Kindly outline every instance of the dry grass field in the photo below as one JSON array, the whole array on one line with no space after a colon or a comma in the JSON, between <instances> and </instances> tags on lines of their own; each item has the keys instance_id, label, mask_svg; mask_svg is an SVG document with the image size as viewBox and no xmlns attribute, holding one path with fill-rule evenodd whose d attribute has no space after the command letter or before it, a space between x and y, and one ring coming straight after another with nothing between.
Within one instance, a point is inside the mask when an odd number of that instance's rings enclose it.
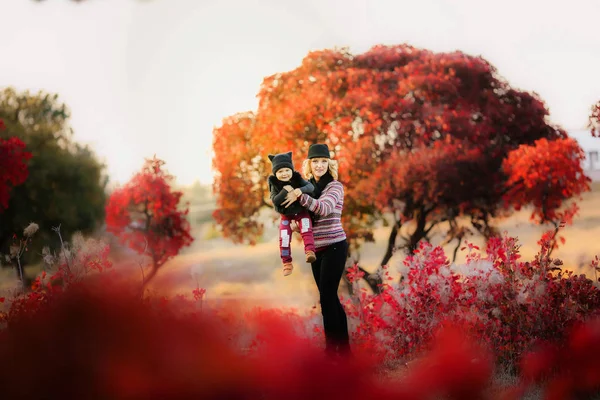
<instances>
[{"instance_id":1,"label":"dry grass field","mask_svg":"<svg viewBox=\"0 0 600 400\"><path fill-rule=\"evenodd\" d=\"M207 289L207 301L243 300L248 304L281 307L293 307L302 310L310 309L315 304L317 297L309 265L304 262L301 242L295 240L292 245L295 268L291 276L283 278L278 254L277 233L275 225L266 217L266 230L263 241L254 246L235 245L213 233L210 222L196 227L194 233L196 240L194 245L164 267L152 286L155 291L173 293L189 293L197 284ZM600 255L600 185L595 185L593 191L585 195L580 203L580 212L573 225L565 228L563 234L568 242L554 253L563 260L567 269L594 277L594 271L589 268L589 262L596 254ZM522 245L521 252L524 259L532 258L539 248L536 243L547 227L537 226L529 221L530 210L522 210L511 217L498 222L499 229L519 238ZM382 227L375 230L375 243L365 244L360 251L360 264L367 269L375 269L383 254L389 228ZM397 267L402 261L403 254L396 254L390 262L392 276L397 275ZM443 240L443 230L439 229L433 240L436 245ZM480 246L484 243L477 237L472 237L471 241ZM445 248L450 257L454 248L452 244ZM459 253L457 263L464 261L464 254ZM340 293L345 291L341 286Z\"/></svg>"},{"instance_id":2,"label":"dry grass field","mask_svg":"<svg viewBox=\"0 0 600 400\"><path fill-rule=\"evenodd\" d=\"M210 220L193 226L194 244L164 266L150 286L150 290L163 294L189 294L197 285L207 290L206 302L235 302L240 305L294 308L301 312L311 310L318 298L309 265L304 262L301 242L295 240L292 245L295 268L291 276L283 277L278 252L277 226L273 221L273 215L269 210L264 216L266 230L263 238L256 246L235 245L219 235ZM580 212L573 225L565 228L563 233L568 241L554 254L565 262L565 268L594 277L594 271L589 268L589 262L596 254L600 255L600 185L595 184L592 192L585 195L580 203ZM546 228L532 224L529 220L529 210L523 210L497 223L501 231L505 231L510 235L517 236L522 244L521 252L525 259L531 258L537 251L536 242ZM381 227L375 230L375 243L365 244L360 250L360 265L369 270L375 269L383 254L389 228ZM123 252L115 252L119 265L124 268L131 268L133 274L138 274L141 257L130 253L123 259ZM14 271L4 268L0 272L0 289L14 288L16 275ZM398 275L397 268L402 262L403 254L397 253L389 263L392 276ZM443 229L439 228L433 238L434 245L443 241ZM484 243L477 237L471 237L472 242L479 245ZM449 257L454 247L452 244L446 247ZM458 264L464 259L464 254L459 253ZM40 268L31 267L28 272L34 273ZM341 295L346 292L343 284L340 289Z\"/></svg>"}]
</instances>

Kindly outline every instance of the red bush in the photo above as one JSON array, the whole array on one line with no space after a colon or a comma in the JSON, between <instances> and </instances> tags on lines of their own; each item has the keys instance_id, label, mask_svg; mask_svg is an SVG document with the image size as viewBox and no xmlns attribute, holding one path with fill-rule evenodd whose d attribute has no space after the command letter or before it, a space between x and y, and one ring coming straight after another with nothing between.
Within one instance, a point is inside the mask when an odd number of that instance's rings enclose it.
<instances>
[{"instance_id":1,"label":"red bush","mask_svg":"<svg viewBox=\"0 0 600 400\"><path fill-rule=\"evenodd\" d=\"M31 157L31 153L25 151L25 144L19 139L15 137L7 139L0 139L0 211L7 208L10 192L12 188L25 182L28 175L27 162ZM4 129L4 123L0 118L0 130Z\"/></svg>"},{"instance_id":2,"label":"red bush","mask_svg":"<svg viewBox=\"0 0 600 400\"><path fill-rule=\"evenodd\" d=\"M594 282L582 275L576 275L558 268L561 262L548 256L549 243L545 243L537 257L531 262L520 261L519 246L514 237L492 238L488 243L485 255L478 254L476 246L470 245L466 266L451 265L442 249L423 242L415 255L407 257L404 264L407 269L404 280L398 284L384 283L380 295L371 295L364 288L355 300L345 301L349 314L360 321L353 334L355 343L373 350L385 358L400 359L414 356L425 349L436 329L446 322L452 322L492 349L498 362L515 365L523 352L530 349L537 343L544 340L559 341L564 339L569 327L598 314L600 307L600 292ZM356 267L350 270L349 276L352 281L361 277Z\"/></svg>"},{"instance_id":3,"label":"red bush","mask_svg":"<svg viewBox=\"0 0 600 400\"><path fill-rule=\"evenodd\" d=\"M329 359L314 339L323 333L297 313L258 309L242 315L234 310L199 308L205 291L199 287L193 290L193 299L140 297L139 287L125 285L114 271L105 251L76 253L69 270L60 262L57 274L39 276L31 291L3 301L2 306L9 309L0 315L0 357L11 362L0 363L0 387L5 398L108 398L307 399L366 399L423 399L441 395L451 399L518 398L533 382L545 385L547 399L594 392L600 388L600 324L589 319L597 314L600 304L597 287L587 278L555 269L561 263L549 257L549 242L544 242L540 254L530 262L521 261L515 238L491 239L484 254L469 243L466 266L451 265L440 248L422 243L416 254L406 259L407 275L400 285L384 283L381 296L372 296L361 290L355 304L347 303L349 316L359 320L353 335L354 358ZM513 362L522 374L520 385L503 390L492 386L495 362ZM406 370L402 367L393 380L381 378L381 357L413 359ZM350 269L351 278L356 280L361 273L356 266Z\"/></svg>"}]
</instances>

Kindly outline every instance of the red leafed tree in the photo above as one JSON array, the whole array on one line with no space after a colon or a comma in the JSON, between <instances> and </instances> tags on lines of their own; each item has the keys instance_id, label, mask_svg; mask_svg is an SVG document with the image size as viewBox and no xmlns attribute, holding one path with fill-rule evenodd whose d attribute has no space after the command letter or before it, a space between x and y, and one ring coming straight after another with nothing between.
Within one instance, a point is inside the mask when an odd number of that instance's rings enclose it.
<instances>
[{"instance_id":1,"label":"red leafed tree","mask_svg":"<svg viewBox=\"0 0 600 400\"><path fill-rule=\"evenodd\" d=\"M550 141L543 138L530 145L523 145L508 154L503 163L503 168L508 177L506 185L509 189L505 195L506 201L512 205L517 210L526 205L534 205L532 218L544 222L548 221L556 222L557 213L565 198L571 198L585 191L590 190L590 180L586 178L582 166L586 155L574 139L569 138Z\"/></svg>"},{"instance_id":2,"label":"red leafed tree","mask_svg":"<svg viewBox=\"0 0 600 400\"><path fill-rule=\"evenodd\" d=\"M450 221L451 239L458 235L460 229L457 225L456 217L463 215L481 215L494 205L487 202L490 189L495 184L490 179L496 166L492 159L488 158L482 149L470 146L447 135L444 140L437 141L430 146L414 152L400 152L392 154L378 167L372 178L361 181L356 187L356 193L368 193L378 210L394 210L391 245L384 256L383 266L391 256L397 233L404 222L410 221L414 223L410 236L404 237L405 247L412 252L417 248L420 240L429 239L431 230L441 221ZM478 226L484 235L491 236L495 233L490 225ZM479 199L474 203L473 198Z\"/></svg>"},{"instance_id":3,"label":"red leafed tree","mask_svg":"<svg viewBox=\"0 0 600 400\"><path fill-rule=\"evenodd\" d=\"M106 220L107 230L115 234L126 245L141 254L148 254L152 261L150 273L144 276L144 285L154 277L160 267L171 258L178 254L182 248L191 244L193 239L190 233L190 225L186 218L189 209L180 210L179 205L182 193L171 189L171 182L174 178L163 170L164 161L155 158L147 159L141 171L136 174L129 182L112 193L106 207Z\"/></svg>"},{"instance_id":4,"label":"red leafed tree","mask_svg":"<svg viewBox=\"0 0 600 400\"><path fill-rule=\"evenodd\" d=\"M436 53L406 45L376 46L365 53L354 55L343 49L310 52L296 69L265 78L259 92L258 111L228 118L214 131L217 208L215 218L224 228L224 234L238 241L251 241L261 231L257 210L269 202L265 177L271 172L267 154L292 150L298 168L311 143L326 142L340 163L340 178L346 189L343 223L353 243L372 239L372 227L375 222L392 218L388 249L381 262L385 265L393 253L400 227L406 224L407 232L400 247L413 251L419 240L429 240L434 227L448 226L448 240L460 239L470 228L488 237L496 233L493 218L508 215L521 200L507 198L507 193L518 194L503 167L507 155L523 146L531 146L542 138L550 142L569 137L565 131L548 122L548 110L538 95L513 89L486 60L459 52ZM569 193L550 179L547 188L553 201L544 203L554 208L586 186L585 175L575 175L579 181ZM577 170L580 161L578 147L559 140L554 146L563 153L566 165L557 165L561 170ZM535 209L550 218L553 209ZM461 226L458 217L467 217L468 224ZM546 151L545 157L555 157Z\"/></svg>"},{"instance_id":5,"label":"red leafed tree","mask_svg":"<svg viewBox=\"0 0 600 400\"><path fill-rule=\"evenodd\" d=\"M25 145L19 138L14 137L4 140L0 138L0 212L8 207L8 201L11 189L15 186L22 184L26 180L28 175L27 162L31 157L31 153L25 151ZM0 130L4 129L4 123L0 119Z\"/></svg>"},{"instance_id":6,"label":"red leafed tree","mask_svg":"<svg viewBox=\"0 0 600 400\"><path fill-rule=\"evenodd\" d=\"M597 103L593 105L591 109L591 113L589 119L589 125L588 125L594 137L600 137L600 101L597 102Z\"/></svg>"}]
</instances>

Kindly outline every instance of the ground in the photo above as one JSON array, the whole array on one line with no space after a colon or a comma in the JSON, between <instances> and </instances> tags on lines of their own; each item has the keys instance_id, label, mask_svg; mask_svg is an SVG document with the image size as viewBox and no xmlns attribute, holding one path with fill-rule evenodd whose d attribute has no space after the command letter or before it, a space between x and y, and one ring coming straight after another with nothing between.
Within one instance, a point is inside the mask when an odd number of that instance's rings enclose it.
<instances>
[{"instance_id":1,"label":"ground","mask_svg":"<svg viewBox=\"0 0 600 400\"><path fill-rule=\"evenodd\" d=\"M283 276L278 250L277 225L273 219L274 215L269 210L264 216L266 231L262 240L255 246L236 245L220 236L209 219L201 218L193 227L193 234L196 239L192 246L184 250L182 254L165 265L150 286L151 290L166 294L189 294L197 286L205 288L207 301L241 301L248 306L255 305L296 308L300 311L313 310L318 298L309 265L305 263L301 242L295 240L292 245L295 268L293 274L287 277ZM585 194L579 203L581 209L572 226L566 227L563 233L568 242L554 254L563 260L566 268L595 278L595 271L589 268L589 263L595 255L600 255L600 244L597 239L600 235L600 185L596 184L590 193ZM522 244L521 253L525 259L531 258L538 250L537 241L546 228L532 224L529 220L530 210L523 210L497 223L500 229L518 237ZM369 270L374 270L383 256L389 228L381 227L375 230L375 242L363 245L359 253L360 265ZM3 268L0 272L0 288L14 287L16 274L12 270ZM391 276L397 276L397 267L402 263L402 254L396 254L390 261ZM138 273L141 257L129 254L128 266ZM443 233L441 229L432 237L435 245L443 240ZM454 246L450 245L445 247L450 257ZM473 237L472 242L482 245L481 239ZM464 254L459 253L458 264L464 259ZM343 284L340 289L340 294L347 294Z\"/></svg>"},{"instance_id":2,"label":"ground","mask_svg":"<svg viewBox=\"0 0 600 400\"><path fill-rule=\"evenodd\" d=\"M196 238L195 244L163 268L152 288L179 293L189 293L197 284L207 290L207 299L244 299L253 304L311 309L318 299L309 265L304 262L301 242L293 241L294 273L287 277L283 277L278 252L276 224L271 223L267 215L265 238L255 246L235 245L215 234L209 222L195 227L194 234ZM591 193L587 193L579 203L581 209L572 226L566 227L563 232L567 243L553 254L565 262L565 268L594 277L595 272L588 265L595 255L600 255L600 185L596 185ZM538 250L537 241L547 227L538 226L529 222L530 210L523 210L506 219L498 222L501 231L518 237L522 245L521 252L524 259L531 259ZM375 242L364 245L360 251L360 264L368 270L374 270L384 254L384 248L390 228L381 227L375 230ZM402 261L402 254L396 254L390 262L392 276L397 275L396 268ZM433 239L435 244L441 242L443 233L440 229ZM454 245L446 246L447 254L451 256ZM477 244L483 244L481 240L473 236L472 241ZM464 254L459 253L458 264L464 259ZM340 294L345 293L345 288L341 287Z\"/></svg>"}]
</instances>

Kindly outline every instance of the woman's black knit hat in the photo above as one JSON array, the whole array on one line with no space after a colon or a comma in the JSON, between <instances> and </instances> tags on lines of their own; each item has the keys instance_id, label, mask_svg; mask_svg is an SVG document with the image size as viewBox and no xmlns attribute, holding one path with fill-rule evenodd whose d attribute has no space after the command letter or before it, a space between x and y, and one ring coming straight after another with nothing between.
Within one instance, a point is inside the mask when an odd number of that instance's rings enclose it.
<instances>
[{"instance_id":1,"label":"woman's black knit hat","mask_svg":"<svg viewBox=\"0 0 600 400\"><path fill-rule=\"evenodd\" d=\"M294 168L292 158L292 152L290 152L273 155L269 154L268 157L272 164L272 171L274 175L279 169L286 168L290 168L293 172Z\"/></svg>"},{"instance_id":2,"label":"woman's black knit hat","mask_svg":"<svg viewBox=\"0 0 600 400\"><path fill-rule=\"evenodd\" d=\"M330 153L327 145L325 144L313 144L309 147L308 154L308 159L317 158L330 158Z\"/></svg>"}]
</instances>

